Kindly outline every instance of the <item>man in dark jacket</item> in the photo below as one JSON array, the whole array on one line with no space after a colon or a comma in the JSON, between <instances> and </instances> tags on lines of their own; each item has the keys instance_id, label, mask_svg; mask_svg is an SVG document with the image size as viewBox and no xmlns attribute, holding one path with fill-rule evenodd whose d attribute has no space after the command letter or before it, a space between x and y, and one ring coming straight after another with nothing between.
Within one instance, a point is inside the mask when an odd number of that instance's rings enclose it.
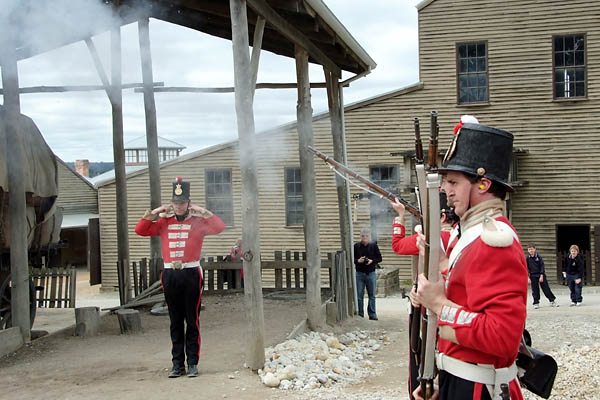
<instances>
[{"instance_id":1,"label":"man in dark jacket","mask_svg":"<svg viewBox=\"0 0 600 400\"><path fill-rule=\"evenodd\" d=\"M579 247L576 245L572 245L569 250L570 252L569 256L564 261L562 270L563 276L567 281L570 290L571 306L577 306L581 305L583 299L582 296L582 282L584 275L584 263L583 258L579 252Z\"/></svg>"},{"instance_id":2,"label":"man in dark jacket","mask_svg":"<svg viewBox=\"0 0 600 400\"><path fill-rule=\"evenodd\" d=\"M376 275L375 270L378 264L382 261L382 257L380 251L376 242L371 242L370 229L363 228L360 233L361 241L354 244L354 261L356 268L356 279L358 303L359 315L364 318L364 306L363 301L365 285L367 290L369 300L367 309L370 320L378 320L376 312L375 300L376 282Z\"/></svg>"},{"instance_id":3,"label":"man in dark jacket","mask_svg":"<svg viewBox=\"0 0 600 400\"><path fill-rule=\"evenodd\" d=\"M556 297L552 292L549 286L545 272L545 265L541 256L537 253L536 246L532 244L528 245L528 254L526 258L530 281L533 300L533 306L535 309L539 308L540 292L540 285L544 294L550 302L551 307L558 307L558 305L555 301Z\"/></svg>"}]
</instances>

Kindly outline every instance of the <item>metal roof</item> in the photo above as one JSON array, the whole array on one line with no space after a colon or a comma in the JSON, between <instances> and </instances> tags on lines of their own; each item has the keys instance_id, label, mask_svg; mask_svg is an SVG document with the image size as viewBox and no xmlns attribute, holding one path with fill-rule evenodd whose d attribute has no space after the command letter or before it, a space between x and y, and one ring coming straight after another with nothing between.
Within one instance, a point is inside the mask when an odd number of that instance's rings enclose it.
<instances>
[{"instance_id":1,"label":"metal roof","mask_svg":"<svg viewBox=\"0 0 600 400\"><path fill-rule=\"evenodd\" d=\"M231 21L228 1L220 0L120 0L117 18L113 18L112 3L108 0L3 0L0 12L0 26L11 28L16 46L18 60L23 59L79 41L109 30L114 23L125 25L146 17L155 18L226 39L231 39ZM359 74L374 69L377 65L329 9L322 0L247 0L250 45L252 43L254 30L259 15L263 16L267 22L263 33L262 50L293 58L298 36L307 48L309 61L324 65L323 60L343 70ZM0 51L7 47L4 33L0 39Z\"/></svg>"},{"instance_id":2,"label":"metal roof","mask_svg":"<svg viewBox=\"0 0 600 400\"><path fill-rule=\"evenodd\" d=\"M147 149L147 140L145 135L144 135L127 142L123 145L125 150ZM158 149L185 149L185 146L170 140L158 136Z\"/></svg>"}]
</instances>

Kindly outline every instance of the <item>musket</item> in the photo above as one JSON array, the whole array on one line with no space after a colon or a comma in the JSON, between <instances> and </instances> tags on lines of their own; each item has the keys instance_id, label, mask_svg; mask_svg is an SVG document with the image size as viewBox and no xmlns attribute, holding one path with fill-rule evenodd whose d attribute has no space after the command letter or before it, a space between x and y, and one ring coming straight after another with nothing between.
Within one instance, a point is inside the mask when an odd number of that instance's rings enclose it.
<instances>
[{"instance_id":1,"label":"musket","mask_svg":"<svg viewBox=\"0 0 600 400\"><path fill-rule=\"evenodd\" d=\"M438 139L439 127L437 123L437 111L431 111L431 130L428 155L429 171L427 175L427 190L424 214L426 247L424 257L424 276L431 281L437 280L438 270L433 270L439 267L439 243L440 231L439 216L440 212L439 197L439 177L437 173L438 157ZM435 364L435 345L437 325L429 325L428 318L434 315L431 309L421 313L421 332L422 342L421 346L420 377L421 395L426 400L432 399L433 394L433 384Z\"/></svg>"},{"instance_id":2,"label":"musket","mask_svg":"<svg viewBox=\"0 0 600 400\"><path fill-rule=\"evenodd\" d=\"M422 309L420 305L416 307L411 304L411 311L410 340L410 348L414 356L419 353L420 345L420 325ZM414 119L415 141L415 164L417 179L419 177L418 167L424 167L424 157L422 139L421 140L419 118L415 117ZM417 289L417 283L416 279L419 273L419 267L417 264L417 270L415 276L414 288ZM419 357L416 357L415 362L418 367L420 363ZM419 201L421 211L423 206L423 202ZM421 216L420 220L421 226L423 223L423 219ZM420 198L420 189L417 194Z\"/></svg>"},{"instance_id":3,"label":"musket","mask_svg":"<svg viewBox=\"0 0 600 400\"><path fill-rule=\"evenodd\" d=\"M310 146L306 148L312 152L327 163L339 170L356 179L364 184L368 187L382 196L382 197L392 201L398 200L402 204L403 204L406 210L417 217L421 218L421 213L419 209L409 203L401 197L396 195L365 178L318 150Z\"/></svg>"}]
</instances>

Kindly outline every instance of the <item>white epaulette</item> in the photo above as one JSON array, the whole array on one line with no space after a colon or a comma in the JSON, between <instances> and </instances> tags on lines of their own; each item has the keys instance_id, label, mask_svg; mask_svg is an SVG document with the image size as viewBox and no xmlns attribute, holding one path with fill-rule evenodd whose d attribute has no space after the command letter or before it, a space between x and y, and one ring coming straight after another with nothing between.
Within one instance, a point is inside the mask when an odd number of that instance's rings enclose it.
<instances>
[{"instance_id":1,"label":"white epaulette","mask_svg":"<svg viewBox=\"0 0 600 400\"><path fill-rule=\"evenodd\" d=\"M514 239L518 239L515 232L506 224L501 221L497 221L489 217L485 217L482 223L482 229L481 238L484 243L492 247L507 247L512 245Z\"/></svg>"}]
</instances>

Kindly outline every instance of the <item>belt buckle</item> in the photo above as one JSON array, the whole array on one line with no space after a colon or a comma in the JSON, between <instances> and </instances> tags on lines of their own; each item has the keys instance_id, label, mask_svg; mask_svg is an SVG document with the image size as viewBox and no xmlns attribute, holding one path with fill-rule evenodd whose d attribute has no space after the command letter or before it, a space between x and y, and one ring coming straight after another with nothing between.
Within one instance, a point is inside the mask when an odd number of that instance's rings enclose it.
<instances>
[{"instance_id":1,"label":"belt buckle","mask_svg":"<svg viewBox=\"0 0 600 400\"><path fill-rule=\"evenodd\" d=\"M172 265L174 270L181 270L183 268L183 264L182 261L178 260L177 261L173 261Z\"/></svg>"}]
</instances>

